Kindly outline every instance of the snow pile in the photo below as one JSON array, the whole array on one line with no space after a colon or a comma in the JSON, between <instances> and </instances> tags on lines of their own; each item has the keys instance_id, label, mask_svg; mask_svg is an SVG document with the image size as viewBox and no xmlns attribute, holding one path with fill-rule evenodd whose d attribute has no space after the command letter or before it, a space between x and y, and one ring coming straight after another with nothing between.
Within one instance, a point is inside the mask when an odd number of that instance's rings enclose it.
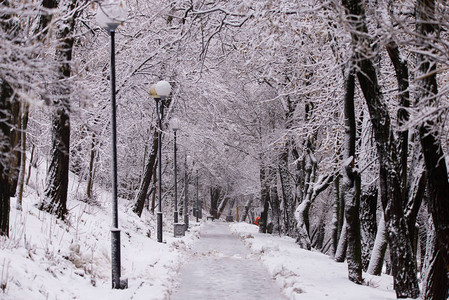
<instances>
[{"instance_id":1,"label":"snow pile","mask_svg":"<svg viewBox=\"0 0 449 300\"><path fill-rule=\"evenodd\" d=\"M80 198L75 190L81 190L74 176L70 176L71 190L68 201L69 215L67 222L62 222L51 215L36 209L35 204L39 202L39 195L35 189L27 188L23 202L23 212L15 209L15 198L11 199L10 239L0 238L0 299L167 299L174 285L174 280L181 261L198 235L199 227L195 227L182 238L173 238L173 225L166 214L164 222L164 239L167 243L158 243L156 239L155 216L147 212L139 219L129 208L131 202L119 200L119 226L121 230L121 255L122 277L128 279L130 288L123 290L111 290L110 229L112 221L110 204L111 200L110 194L98 190L95 204L89 204L75 199Z\"/></svg>"},{"instance_id":2,"label":"snow pile","mask_svg":"<svg viewBox=\"0 0 449 300\"><path fill-rule=\"evenodd\" d=\"M271 275L281 287L285 295L291 299L309 299L314 300L327 299L340 300L381 299L397 299L393 287L393 278L387 275L375 276L364 273L365 285L357 285L349 281L347 277L347 263L337 263L322 253L300 249L293 238L258 233L258 226L244 223L235 223L231 225L231 230L243 240L254 256L259 257Z\"/></svg>"}]
</instances>

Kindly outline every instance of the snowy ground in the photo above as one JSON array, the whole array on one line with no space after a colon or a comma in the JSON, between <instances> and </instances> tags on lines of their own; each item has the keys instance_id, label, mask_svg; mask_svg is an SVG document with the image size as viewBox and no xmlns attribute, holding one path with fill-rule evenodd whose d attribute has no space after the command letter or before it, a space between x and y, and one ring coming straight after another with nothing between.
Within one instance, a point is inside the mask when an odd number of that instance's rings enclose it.
<instances>
[{"instance_id":1,"label":"snowy ground","mask_svg":"<svg viewBox=\"0 0 449 300\"><path fill-rule=\"evenodd\" d=\"M129 201L119 200L119 226L121 230L121 254L122 276L129 280L129 288L125 290L111 290L110 227L112 223L110 201L110 194L97 190L96 206L77 200L82 198L84 186L77 183L76 177L72 175L70 179L70 191L68 206L70 211L68 222L61 222L51 215L38 210L35 206L42 194L43 182L32 181L26 189L22 212L15 209L16 198L11 198L10 239L0 238L0 299L109 299L166 299L173 287L180 261L198 235L199 225L193 224L190 232L183 238L174 238L171 220L164 219L164 239L167 243L158 243L156 239L155 216L146 211L140 219L131 210ZM32 178L41 178L33 174Z\"/></svg>"},{"instance_id":2,"label":"snowy ground","mask_svg":"<svg viewBox=\"0 0 449 300\"><path fill-rule=\"evenodd\" d=\"M11 201L10 239L0 238L0 299L96 299L169 299L179 285L179 270L184 262L189 261L195 251L194 244L199 244L200 229L207 231L211 223L201 223L191 222L191 230L182 238L174 238L169 213L164 216L164 243L157 243L155 231L155 216L147 212L140 219L131 211L129 201L119 200L119 226L121 230L122 276L129 280L129 288L125 290L111 290L110 246L111 202L109 193L97 189L96 205L89 205L80 200L85 189L72 175L68 205L70 210L68 222L61 222L51 215L37 210L35 206L42 194L43 184L38 173L32 175L34 179L26 189L22 212L15 209L15 197ZM391 276L378 277L365 275L365 285L361 286L348 282L346 263L338 264L323 254L299 249L292 238L259 234L257 226L243 223L233 223L230 228L249 247L251 260L261 261L288 299L384 299L395 299ZM217 248L214 256L226 257L226 250L218 243L211 245Z\"/></svg>"},{"instance_id":3,"label":"snowy ground","mask_svg":"<svg viewBox=\"0 0 449 300\"><path fill-rule=\"evenodd\" d=\"M286 299L281 293L280 287L274 282L268 272L262 265L258 257L254 257L251 253L237 237L230 232L228 223L216 221L217 222L209 222L202 227L199 240L194 245L188 258L188 262L180 270L179 280L180 284L175 293L171 295L170 300L183 300L212 299L216 300L239 299L251 300L260 299L262 294L264 299Z\"/></svg>"},{"instance_id":4,"label":"snowy ground","mask_svg":"<svg viewBox=\"0 0 449 300\"><path fill-rule=\"evenodd\" d=\"M240 236L240 237L251 250L253 254L259 256L261 260L271 275L282 288L285 295L290 299L319 300L323 299L360 300L376 299L381 300L396 299L395 293L393 289L393 280L391 276L383 275L381 277L364 274L365 285L357 285L347 280L347 264L335 262L327 256L321 253L300 249L292 238L262 234L258 233L258 228L252 224L236 223L231 226L232 231Z\"/></svg>"}]
</instances>

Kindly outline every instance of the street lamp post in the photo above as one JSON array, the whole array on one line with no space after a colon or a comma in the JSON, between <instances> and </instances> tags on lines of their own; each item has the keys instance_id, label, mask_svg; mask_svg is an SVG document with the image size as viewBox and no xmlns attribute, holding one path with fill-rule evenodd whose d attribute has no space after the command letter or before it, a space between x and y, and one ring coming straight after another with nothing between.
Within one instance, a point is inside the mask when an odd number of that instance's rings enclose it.
<instances>
[{"instance_id":1,"label":"street lamp post","mask_svg":"<svg viewBox=\"0 0 449 300\"><path fill-rule=\"evenodd\" d=\"M199 222L200 209L199 204L199 194L198 177L198 168L196 171L196 222Z\"/></svg>"},{"instance_id":2,"label":"street lamp post","mask_svg":"<svg viewBox=\"0 0 449 300\"><path fill-rule=\"evenodd\" d=\"M176 117L171 120L171 126L173 130L174 134L174 223L177 224L178 222L178 211L177 190L177 131L179 128L179 121Z\"/></svg>"},{"instance_id":3,"label":"street lamp post","mask_svg":"<svg viewBox=\"0 0 449 300\"><path fill-rule=\"evenodd\" d=\"M185 159L185 172L184 177L185 187L185 191L184 210L184 217L185 229L187 230L189 227L189 220L188 201L189 201L188 194L188 184L189 186L188 179L188 158L186 154Z\"/></svg>"},{"instance_id":4,"label":"street lamp post","mask_svg":"<svg viewBox=\"0 0 449 300\"><path fill-rule=\"evenodd\" d=\"M171 91L171 85L166 81L160 81L154 85L150 89L150 94L153 99L155 99L156 103L158 123L158 187L158 201L157 224L157 239L159 243L163 242L162 223L163 218L162 211L162 192L161 194L162 186L162 154L161 156L162 148L162 122L164 110L164 103Z\"/></svg>"},{"instance_id":5,"label":"street lamp post","mask_svg":"<svg viewBox=\"0 0 449 300\"><path fill-rule=\"evenodd\" d=\"M111 120L112 142L112 217L111 240L111 255L112 277L112 288L119 289L127 288L127 280L121 281L120 229L118 227L118 212L117 189L117 153L116 122L116 97L115 74L115 31L120 24L126 20L127 14L127 10L122 2L112 1L103 2L98 9L96 18L99 25L107 30L110 36L110 60L111 76L110 80L111 84Z\"/></svg>"}]
</instances>

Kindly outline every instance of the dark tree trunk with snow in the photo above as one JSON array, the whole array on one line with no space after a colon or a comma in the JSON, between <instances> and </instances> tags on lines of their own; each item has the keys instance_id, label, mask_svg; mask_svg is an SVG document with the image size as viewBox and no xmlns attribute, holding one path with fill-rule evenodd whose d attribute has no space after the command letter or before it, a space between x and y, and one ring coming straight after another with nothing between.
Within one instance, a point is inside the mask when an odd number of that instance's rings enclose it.
<instances>
[{"instance_id":1,"label":"dark tree trunk with snow","mask_svg":"<svg viewBox=\"0 0 449 300\"><path fill-rule=\"evenodd\" d=\"M225 196L221 202L219 206L218 211L217 218L220 218L226 206L230 199L229 197Z\"/></svg>"},{"instance_id":2,"label":"dark tree trunk with snow","mask_svg":"<svg viewBox=\"0 0 449 300\"><path fill-rule=\"evenodd\" d=\"M408 230L403 211L400 171L396 141L390 126L390 118L388 108L383 98L377 78L376 70L372 60L373 55L370 45L374 45L367 36L368 31L365 22L365 14L363 4L360 0L343 0L342 2L346 9L348 23L351 33L353 46L355 51L357 66L357 76L370 113L379 160L380 170L380 193L385 216L385 221L389 236L390 251L394 281L394 287L398 298L410 297L416 299L419 295L419 290L415 264L413 258L412 246L408 237Z\"/></svg>"},{"instance_id":3,"label":"dark tree trunk with snow","mask_svg":"<svg viewBox=\"0 0 449 300\"><path fill-rule=\"evenodd\" d=\"M22 203L24 187L25 182L26 162L26 147L27 137L26 132L28 124L29 110L29 104L24 102L22 105L21 129L21 162L18 183L18 192L17 196L16 207L18 210L22 210Z\"/></svg>"},{"instance_id":4,"label":"dark tree trunk with snow","mask_svg":"<svg viewBox=\"0 0 449 300\"><path fill-rule=\"evenodd\" d=\"M95 133L92 133L91 147L90 152L89 164L88 177L87 187L86 190L87 198L90 199L93 197L93 188L95 172L95 168L96 150L97 142Z\"/></svg>"},{"instance_id":5,"label":"dark tree trunk with snow","mask_svg":"<svg viewBox=\"0 0 449 300\"><path fill-rule=\"evenodd\" d=\"M344 218L341 231L337 245L336 251L335 253L334 260L337 262L344 262L346 258L347 248L348 243L347 242L347 235L346 230L347 232L347 227L346 222L347 224L346 218Z\"/></svg>"},{"instance_id":6,"label":"dark tree trunk with snow","mask_svg":"<svg viewBox=\"0 0 449 300\"><path fill-rule=\"evenodd\" d=\"M388 240L387 231L385 225L384 215L382 214L380 219L378 225L375 242L372 250L370 259L369 264L367 269L367 273L374 275L380 276L381 274L386 251L388 242L386 241Z\"/></svg>"},{"instance_id":7,"label":"dark tree trunk with snow","mask_svg":"<svg viewBox=\"0 0 449 300\"><path fill-rule=\"evenodd\" d=\"M360 222L359 214L360 206L360 176L356 168L356 155L355 151L356 137L356 127L355 114L354 97L355 83L354 70L351 61L345 80L344 115L345 131L343 163L343 190L345 206L346 229L347 241L347 252L348 276L350 280L358 284L363 283L362 272L361 249Z\"/></svg>"},{"instance_id":8,"label":"dark tree trunk with snow","mask_svg":"<svg viewBox=\"0 0 449 300\"><path fill-rule=\"evenodd\" d=\"M288 166L289 164L288 156L289 157L288 145L286 145L281 152L279 163L279 173L282 190L282 195L284 208L285 212L284 217L285 217L284 222L286 236L287 235L294 238L297 236L296 229L296 221L294 217L294 213L296 206L293 190L293 186L294 187ZM277 192L275 176L274 170L268 172L274 173L274 180L271 180L270 189L276 188L276 194ZM270 197L277 197L274 192L270 192ZM271 179L273 178L273 174L269 174ZM279 205L275 208L278 209Z\"/></svg>"},{"instance_id":9,"label":"dark tree trunk with snow","mask_svg":"<svg viewBox=\"0 0 449 300\"><path fill-rule=\"evenodd\" d=\"M371 255L372 249L373 251L377 231L377 227L376 216L377 208L378 190L376 185L371 185L369 188L362 192L360 199L360 214L361 230L362 252L362 260L363 270L366 271L368 267Z\"/></svg>"},{"instance_id":10,"label":"dark tree trunk with snow","mask_svg":"<svg viewBox=\"0 0 449 300\"><path fill-rule=\"evenodd\" d=\"M10 115L11 129L10 138L11 142L10 165L10 196L13 197L16 195L19 173L21 161L21 129L21 104L17 97L14 97L11 103L11 117Z\"/></svg>"},{"instance_id":11,"label":"dark tree trunk with snow","mask_svg":"<svg viewBox=\"0 0 449 300\"><path fill-rule=\"evenodd\" d=\"M134 213L136 213L139 217L141 216L148 193L149 186L154 175L155 166L157 158L158 146L158 132L155 128L153 135L152 145L149 158L144 171L143 178L142 176L140 187L137 195L132 209Z\"/></svg>"},{"instance_id":12,"label":"dark tree trunk with snow","mask_svg":"<svg viewBox=\"0 0 449 300\"><path fill-rule=\"evenodd\" d=\"M449 214L449 203L448 199L449 191L448 171L444 154L437 130L439 120L431 117L421 124L419 128L420 138L425 162L428 184L428 208L431 213L435 232L433 249L432 254L425 278L423 295L425 299L442 300L448 298L449 284ZM432 43L437 43L438 36L437 21L434 16L435 10L435 0L418 0L416 4L417 20L417 32L421 39L421 53L429 53L429 55L421 54L417 55L417 63L419 72L417 100L418 104L424 103L424 105L429 106L437 102L438 92L436 73L437 63L432 53L437 51L433 49Z\"/></svg>"},{"instance_id":13,"label":"dark tree trunk with snow","mask_svg":"<svg viewBox=\"0 0 449 300\"><path fill-rule=\"evenodd\" d=\"M57 6L53 4L58 3L62 10L71 16L66 17L58 26L56 34L59 44L56 50L55 59L59 65L57 71L58 84L54 87L54 94L52 118L52 143L50 164L47 176L47 185L45 191L45 197L39 205L40 209L56 214L58 218L65 219L67 211L67 199L70 145L70 101L71 89L68 82L67 82L71 75L71 63L74 39L73 36L76 20L81 12L76 8L78 1L72 0L70 1L50 1L50 6Z\"/></svg>"},{"instance_id":14,"label":"dark tree trunk with snow","mask_svg":"<svg viewBox=\"0 0 449 300\"><path fill-rule=\"evenodd\" d=\"M261 195L261 199L260 199L263 209L260 215L259 226L259 232L263 233L267 233L268 217L269 203L270 199L269 190L269 183L267 179L266 169L262 166L260 166L260 173Z\"/></svg>"},{"instance_id":15,"label":"dark tree trunk with snow","mask_svg":"<svg viewBox=\"0 0 449 300\"><path fill-rule=\"evenodd\" d=\"M11 148L10 136L11 126L9 122L11 109L11 98L13 94L13 91L10 85L2 78L0 78L0 235L9 236L9 224L10 202L10 179L9 164Z\"/></svg>"},{"instance_id":16,"label":"dark tree trunk with snow","mask_svg":"<svg viewBox=\"0 0 449 300\"><path fill-rule=\"evenodd\" d=\"M278 194L276 172L274 168L269 168L268 173L270 185L269 190L269 195L271 210L271 218L273 225L272 233L280 233L281 231L280 217L281 213L280 204L280 200ZM289 191L292 192L291 187L290 185ZM292 200L293 202L293 199L289 199Z\"/></svg>"},{"instance_id":17,"label":"dark tree trunk with snow","mask_svg":"<svg viewBox=\"0 0 449 300\"><path fill-rule=\"evenodd\" d=\"M218 204L220 196L220 189L217 187L211 187L210 190L210 199L211 201L210 214L214 219L218 218Z\"/></svg>"},{"instance_id":18,"label":"dark tree trunk with snow","mask_svg":"<svg viewBox=\"0 0 449 300\"><path fill-rule=\"evenodd\" d=\"M331 245L330 256L334 258L337 250L338 242L342 227L343 223L343 217L344 215L341 208L344 207L341 196L340 191L340 175L337 175L334 182L334 199L332 216L331 231Z\"/></svg>"}]
</instances>

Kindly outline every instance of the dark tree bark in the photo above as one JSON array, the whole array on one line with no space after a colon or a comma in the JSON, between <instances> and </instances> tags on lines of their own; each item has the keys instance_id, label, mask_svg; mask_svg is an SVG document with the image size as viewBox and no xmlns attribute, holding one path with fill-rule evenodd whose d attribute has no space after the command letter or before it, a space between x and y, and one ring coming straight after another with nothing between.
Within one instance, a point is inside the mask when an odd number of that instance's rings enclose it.
<instances>
[{"instance_id":1,"label":"dark tree bark","mask_svg":"<svg viewBox=\"0 0 449 300\"><path fill-rule=\"evenodd\" d=\"M409 75L407 62L401 57L397 43L392 40L386 45L387 51L395 70L399 93L398 95L399 99L399 108L397 114L399 128L399 148L398 146L400 160L401 172L401 186L403 193L404 202L407 197L406 190L407 183L408 149L408 141L409 133L405 126L409 118L409 114L407 110L410 106L409 87Z\"/></svg>"},{"instance_id":2,"label":"dark tree bark","mask_svg":"<svg viewBox=\"0 0 449 300\"><path fill-rule=\"evenodd\" d=\"M281 217L280 200L278 195L277 180L276 172L274 168L269 168L268 173L269 180L270 184L269 189L269 195L271 210L271 218L273 225L272 233L280 234L282 230L281 221L280 223ZM291 185L287 190L291 193ZM294 199L289 199L292 200Z\"/></svg>"},{"instance_id":3,"label":"dark tree bark","mask_svg":"<svg viewBox=\"0 0 449 300\"><path fill-rule=\"evenodd\" d=\"M296 238L297 236L296 225L296 221L294 217L294 213L296 206L293 190L293 186L292 178L290 174L288 166L289 164L289 158L288 144L282 149L279 161L279 173L282 190L282 196L285 213L285 217L284 221L285 231L286 235ZM271 180L270 189L276 189L276 192L270 190L270 198L273 197L277 198L277 192L276 181ZM279 206L277 203L276 210ZM278 220L280 215L277 215ZM274 171L268 171L272 173ZM271 175L270 178L273 178ZM274 177L275 180L275 173Z\"/></svg>"},{"instance_id":4,"label":"dark tree bark","mask_svg":"<svg viewBox=\"0 0 449 300\"><path fill-rule=\"evenodd\" d=\"M22 210L22 203L24 187L25 182L26 162L26 146L27 138L26 134L28 122L29 112L29 104L24 102L22 105L22 111L23 113L21 119L21 162L19 175L18 186L18 192L16 206L17 210Z\"/></svg>"},{"instance_id":5,"label":"dark tree bark","mask_svg":"<svg viewBox=\"0 0 449 300\"><path fill-rule=\"evenodd\" d=\"M13 91L11 87L4 79L0 78L0 152L0 235L5 236L9 236L9 224L10 202L10 160L11 145L10 140L11 126L9 122L11 111L11 98L13 94Z\"/></svg>"},{"instance_id":6,"label":"dark tree bark","mask_svg":"<svg viewBox=\"0 0 449 300\"><path fill-rule=\"evenodd\" d=\"M218 217L218 203L220 196L220 188L216 187L211 187L210 190L210 196L211 202L210 215L215 219L219 218Z\"/></svg>"},{"instance_id":7,"label":"dark tree bark","mask_svg":"<svg viewBox=\"0 0 449 300\"><path fill-rule=\"evenodd\" d=\"M86 191L87 197L88 199L92 199L93 195L93 189L94 179L95 169L96 149L96 143L97 145L96 137L95 133L92 133L91 147L90 154L89 162L88 179Z\"/></svg>"},{"instance_id":8,"label":"dark tree bark","mask_svg":"<svg viewBox=\"0 0 449 300\"><path fill-rule=\"evenodd\" d=\"M148 190L152 179L155 174L154 171L157 158L158 146L158 132L155 128L153 135L152 145L149 158L147 163L145 169L141 182L139 190L137 195L132 209L134 213L136 213L139 217L141 216L148 193Z\"/></svg>"},{"instance_id":9,"label":"dark tree bark","mask_svg":"<svg viewBox=\"0 0 449 300\"><path fill-rule=\"evenodd\" d=\"M425 299L447 299L449 291L449 242L449 203L448 199L449 189L448 172L445 159L437 128L439 120L428 118L419 127L420 138L425 162L428 184L428 209L431 214L435 231L432 255L426 277L423 294ZM417 100L418 104L431 105L435 103L438 96L436 73L437 63L432 55L421 54L435 52L433 43L437 43L438 37L437 21L435 17L435 0L418 0L416 4L417 20L417 33L420 38L421 50L417 57L417 64L419 69Z\"/></svg>"},{"instance_id":10,"label":"dark tree bark","mask_svg":"<svg viewBox=\"0 0 449 300\"><path fill-rule=\"evenodd\" d=\"M344 115L345 131L344 152L343 157L344 161L343 166L343 188L345 207L346 228L347 240L347 254L348 274L349 280L359 284L363 283L362 272L361 245L360 224L360 219L359 215L360 207L360 176L356 168L356 155L355 151L356 139L356 124L354 100L355 80L354 73L354 69L351 60L347 73L345 80Z\"/></svg>"},{"instance_id":11,"label":"dark tree bark","mask_svg":"<svg viewBox=\"0 0 449 300\"><path fill-rule=\"evenodd\" d=\"M337 250L338 242L342 227L343 223L343 217L344 215L340 209L344 206L342 202L342 198L340 192L340 175L337 175L334 182L334 197L333 212L331 228L331 242L330 257L334 258Z\"/></svg>"},{"instance_id":12,"label":"dark tree bark","mask_svg":"<svg viewBox=\"0 0 449 300\"><path fill-rule=\"evenodd\" d=\"M69 17L63 19L56 30L56 36L59 42L58 46L55 53L55 59L59 65L57 71L57 77L59 81L54 90L54 94L52 118L52 143L50 164L47 176L47 185L44 193L45 197L39 205L40 209L56 214L58 218L65 219L67 211L67 199L70 145L70 99L71 89L68 82L71 75L71 64L74 40L73 35L75 28L76 20L81 11L77 9L78 1L73 0L69 1L48 1L48 6L55 7L59 4L65 13L72 13Z\"/></svg>"},{"instance_id":13,"label":"dark tree bark","mask_svg":"<svg viewBox=\"0 0 449 300\"><path fill-rule=\"evenodd\" d=\"M371 185L367 190L362 192L360 203L361 203L360 208L361 235L362 245L362 260L363 270L367 271L371 255L372 249L373 251L377 230L377 225L376 218L377 208L378 190L376 185Z\"/></svg>"},{"instance_id":14,"label":"dark tree bark","mask_svg":"<svg viewBox=\"0 0 449 300\"><path fill-rule=\"evenodd\" d=\"M395 41L391 40L386 46L387 51L395 70L399 93L399 107L397 115L399 130L398 137L399 145L398 149L399 153L401 170L401 185L404 207L404 212L406 219L409 235L410 242L414 245L416 232L415 225L418 212L421 205L425 186L425 177L420 164L421 159L418 149L414 149L413 162L410 167L410 171L407 172L409 152L409 131L406 126L409 119L409 113L407 109L410 107L409 78L408 62L401 57L398 45ZM414 246L414 254L416 254L416 250Z\"/></svg>"},{"instance_id":15,"label":"dark tree bark","mask_svg":"<svg viewBox=\"0 0 449 300\"><path fill-rule=\"evenodd\" d=\"M11 103L11 117L10 115L11 129L10 138L11 142L10 165L10 170L11 174L9 175L10 179L10 196L12 197L16 196L16 193L21 162L21 129L20 131L22 121L21 120L21 104L18 98L14 97Z\"/></svg>"},{"instance_id":16,"label":"dark tree bark","mask_svg":"<svg viewBox=\"0 0 449 300\"><path fill-rule=\"evenodd\" d=\"M269 184L265 168L261 165L259 169L260 170L260 174L261 194L261 199L260 199L263 209L260 215L259 226L259 232L263 233L267 233L268 217L269 203L270 199L269 190Z\"/></svg>"},{"instance_id":17,"label":"dark tree bark","mask_svg":"<svg viewBox=\"0 0 449 300\"><path fill-rule=\"evenodd\" d=\"M395 291L398 298L417 298L419 294L419 288L416 273L416 268L413 258L412 246L408 237L408 230L403 211L400 169L398 153L396 146L397 142L392 131L388 108L383 98L378 81L375 67L372 60L375 55L371 46L372 42L369 38L367 27L365 23L365 14L363 4L360 0L342 0L343 5L346 9L348 24L351 32L353 48L354 48L357 66L357 77L368 107L373 127L380 168L380 193L385 216L386 225L389 235L390 252Z\"/></svg>"}]
</instances>

